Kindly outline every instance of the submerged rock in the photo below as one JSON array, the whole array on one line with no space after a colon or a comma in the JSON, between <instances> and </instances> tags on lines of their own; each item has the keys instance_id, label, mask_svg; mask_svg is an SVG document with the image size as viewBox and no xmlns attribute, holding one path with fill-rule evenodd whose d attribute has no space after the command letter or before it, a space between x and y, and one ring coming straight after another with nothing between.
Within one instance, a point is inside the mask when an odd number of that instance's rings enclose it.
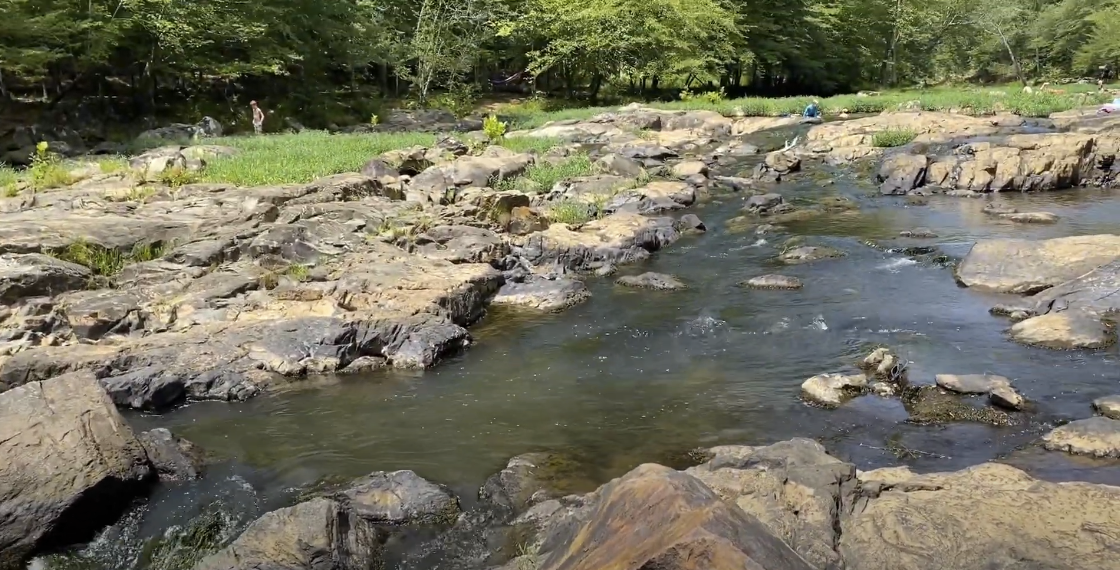
<instances>
[{"instance_id":1,"label":"submerged rock","mask_svg":"<svg viewBox=\"0 0 1120 570\"><path fill-rule=\"evenodd\" d=\"M774 274L766 275L755 277L739 283L739 285L757 289L767 289L790 290L801 289L803 285L802 281L796 277Z\"/></svg>"},{"instance_id":2,"label":"submerged rock","mask_svg":"<svg viewBox=\"0 0 1120 570\"><path fill-rule=\"evenodd\" d=\"M1073 454L1088 455L1099 457L1120 457L1120 420L1098 416L1072 422L1054 429L1042 438L1043 445L1047 450L1064 451Z\"/></svg>"},{"instance_id":3,"label":"submerged rock","mask_svg":"<svg viewBox=\"0 0 1120 570\"><path fill-rule=\"evenodd\" d=\"M578 304L590 298L591 294L583 282L575 279L563 278L550 279L537 276L531 276L521 282L506 282L492 300L490 304L526 307L546 311L558 311L566 309Z\"/></svg>"},{"instance_id":4,"label":"submerged rock","mask_svg":"<svg viewBox=\"0 0 1120 570\"><path fill-rule=\"evenodd\" d=\"M973 422L1004 426L1016 424L1015 419L1005 412L987 407L976 407L963 400L957 395L947 393L937 386L911 386L904 389L901 394L903 403L910 417L909 421L916 424L940 424L956 422Z\"/></svg>"},{"instance_id":5,"label":"submerged rock","mask_svg":"<svg viewBox=\"0 0 1120 570\"><path fill-rule=\"evenodd\" d=\"M162 479L171 480L185 480L198 478L201 474L203 465L203 452L192 443L176 436L165 428L158 428L146 432L140 433L138 437L146 452L149 459Z\"/></svg>"},{"instance_id":6,"label":"submerged rock","mask_svg":"<svg viewBox=\"0 0 1120 570\"><path fill-rule=\"evenodd\" d=\"M674 276L659 273L647 272L642 274L633 276L624 276L617 279L616 283L623 286L635 288L641 288L659 290L678 290L688 288L685 284Z\"/></svg>"},{"instance_id":7,"label":"submerged rock","mask_svg":"<svg viewBox=\"0 0 1120 570\"><path fill-rule=\"evenodd\" d=\"M1105 417L1116 420L1120 420L1120 395L1114 395L1098 398L1092 402L1092 407L1096 412Z\"/></svg>"},{"instance_id":8,"label":"submerged rock","mask_svg":"<svg viewBox=\"0 0 1120 570\"><path fill-rule=\"evenodd\" d=\"M964 375L946 374L939 374L935 376L935 383L942 388L961 394L987 394L998 387L1010 387L1010 380L1002 376L990 374L968 374Z\"/></svg>"},{"instance_id":9,"label":"submerged rock","mask_svg":"<svg viewBox=\"0 0 1120 570\"><path fill-rule=\"evenodd\" d=\"M445 487L428 482L412 471L375 472L355 481L335 498L360 518L375 524L402 525L422 525L445 524L452 522L459 513L459 500Z\"/></svg>"},{"instance_id":10,"label":"submerged rock","mask_svg":"<svg viewBox=\"0 0 1120 570\"><path fill-rule=\"evenodd\" d=\"M782 252L779 259L785 263L790 264L794 264L807 263L820 260L844 257L845 253L837 249L825 246L801 246Z\"/></svg>"},{"instance_id":11,"label":"submerged rock","mask_svg":"<svg viewBox=\"0 0 1120 570\"><path fill-rule=\"evenodd\" d=\"M198 562L193 570L260 570L267 569L366 570L383 565L383 548L373 525L345 509L337 502L322 497L267 513L249 525L232 544Z\"/></svg>"},{"instance_id":12,"label":"submerged rock","mask_svg":"<svg viewBox=\"0 0 1120 570\"><path fill-rule=\"evenodd\" d=\"M658 568L666 570L705 570L753 568L772 570L811 570L811 566L778 538L756 518L727 503L695 477L659 465L645 464L600 488L586 506L568 515L570 522L554 524L541 543L538 554L540 570L620 568Z\"/></svg>"},{"instance_id":13,"label":"submerged rock","mask_svg":"<svg viewBox=\"0 0 1120 570\"><path fill-rule=\"evenodd\" d=\"M68 545L88 539L102 525L110 523L128 507L134 498L144 491L153 473L143 447L90 373L71 373L41 382L32 382L0 394L0 568L16 567L38 549Z\"/></svg>"},{"instance_id":14,"label":"submerged rock","mask_svg":"<svg viewBox=\"0 0 1120 570\"><path fill-rule=\"evenodd\" d=\"M839 406L844 400L858 393L867 387L868 381L865 375L820 374L810 378L801 385L802 395L809 401L826 406Z\"/></svg>"}]
</instances>

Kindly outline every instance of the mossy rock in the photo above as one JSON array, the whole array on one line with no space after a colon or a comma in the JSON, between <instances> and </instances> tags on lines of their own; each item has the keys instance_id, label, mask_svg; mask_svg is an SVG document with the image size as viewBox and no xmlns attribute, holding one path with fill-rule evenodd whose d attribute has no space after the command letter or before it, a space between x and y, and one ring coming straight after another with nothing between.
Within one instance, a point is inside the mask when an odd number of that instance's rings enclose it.
<instances>
[{"instance_id":1,"label":"mossy rock","mask_svg":"<svg viewBox=\"0 0 1120 570\"><path fill-rule=\"evenodd\" d=\"M911 386L904 388L901 396L903 405L910 415L909 422L917 424L943 424L953 422L973 422L1001 426L1010 426L1018 423L1014 417L1005 412L988 407L979 407L971 405L964 397L948 393L936 386Z\"/></svg>"}]
</instances>

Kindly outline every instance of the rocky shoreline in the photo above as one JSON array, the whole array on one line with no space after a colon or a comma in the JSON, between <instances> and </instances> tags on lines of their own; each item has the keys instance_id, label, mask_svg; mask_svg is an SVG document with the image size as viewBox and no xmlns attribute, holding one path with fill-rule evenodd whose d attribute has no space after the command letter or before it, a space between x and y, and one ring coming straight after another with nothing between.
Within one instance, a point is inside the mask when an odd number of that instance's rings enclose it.
<instances>
[{"instance_id":1,"label":"rocky shoreline","mask_svg":"<svg viewBox=\"0 0 1120 570\"><path fill-rule=\"evenodd\" d=\"M1045 124L1012 116L978 118L939 113L892 113L811 127L804 139L766 154L741 139L746 134L798 124L798 119L734 119L707 112L671 112L632 106L585 121L565 121L515 135L559 138L569 143L539 155L445 139L432 148L411 148L373 157L360 173L340 174L303 185L249 188L212 184L162 185L160 173L172 168L199 169L233 148L168 146L134 158L131 168L142 176L94 174L67 189L0 199L0 492L0 568L17 567L32 555L82 540L119 514L157 479L194 478L202 471L199 450L163 429L134 436L115 408L162 410L193 400L240 401L311 375L360 373L386 367L428 368L473 342L468 328L499 304L532 311L561 311L590 297L584 278L610 275L708 226L685 208L704 200L742 198L744 211L727 225L769 234L783 224L850 213L858 207L838 196L808 204L780 194L782 180L801 175L816 161L861 167L877 160L880 193L911 199L937 192L967 198L991 192L1057 190L1078 186L1111 186L1120 172L1120 123L1082 113L1058 114ZM1120 568L1114 554L1120 489L1101 485L1040 482L1006 465L986 464L953 473L916 475L901 467L861 473L808 439L764 447L720 447L703 452L706 462L683 471L647 464L585 496L557 496L533 455L516 458L483 488L480 510L461 514L456 496L410 472L375 473L344 488L262 516L229 545L198 563L200 569L321 567L342 570L377 567L387 537L410 527L441 527L434 549L467 553L454 542L485 543L464 560L448 554L439 568L638 568ZM1112 345L1120 243L1113 235L1034 240L980 240L953 270L958 283L977 290L1030 296L991 311L1011 318L1010 340L1046 349L1095 349ZM882 348L848 370L813 376L801 386L806 401L832 408L864 392L901 399L915 424L969 421L1011 426L1032 408L1008 379L989 374L941 374L933 386L909 384L904 361ZM1101 457L1120 457L1120 424L1113 401L1093 402L1099 415L1058 427L1041 440L1044 448ZM565 162L576 152L589 152L599 173L528 192L509 184L537 164ZM794 238L785 243L776 261L789 265L841 259L845 252ZM617 277L619 286L662 290L688 287L675 276L648 272ZM794 290L805 286L797 278L771 273L742 282L748 288ZM902 128L914 131L913 141L894 149L875 146L875 133ZM712 175L713 167L758 154L755 168L733 177ZM1011 223L1046 223L1046 212L990 212ZM572 207L580 212L576 223L557 222ZM973 406L969 394L982 394L989 405ZM910 239L927 239L933 232L914 230ZM1025 517L1021 504L1038 506Z\"/></svg>"}]
</instances>

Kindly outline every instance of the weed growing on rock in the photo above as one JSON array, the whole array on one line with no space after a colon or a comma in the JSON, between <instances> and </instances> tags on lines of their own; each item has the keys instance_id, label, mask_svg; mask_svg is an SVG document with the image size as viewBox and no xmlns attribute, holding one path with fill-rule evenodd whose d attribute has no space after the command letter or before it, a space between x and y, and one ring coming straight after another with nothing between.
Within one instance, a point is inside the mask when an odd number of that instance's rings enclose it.
<instances>
[{"instance_id":1,"label":"weed growing on rock","mask_svg":"<svg viewBox=\"0 0 1120 570\"><path fill-rule=\"evenodd\" d=\"M121 157L111 157L107 158L101 158L96 162L101 173L106 174L112 174L124 171L128 166L127 160Z\"/></svg>"},{"instance_id":2,"label":"weed growing on rock","mask_svg":"<svg viewBox=\"0 0 1120 570\"><path fill-rule=\"evenodd\" d=\"M306 282L310 277L310 270L307 265L299 264L292 264L287 268L286 273L292 279L299 282Z\"/></svg>"},{"instance_id":3,"label":"weed growing on rock","mask_svg":"<svg viewBox=\"0 0 1120 570\"><path fill-rule=\"evenodd\" d=\"M59 156L49 150L49 144L45 141L37 143L35 153L32 157L32 163L28 170L31 181L32 188L37 191L60 187L71 184L73 180L69 172L62 162Z\"/></svg>"},{"instance_id":4,"label":"weed growing on rock","mask_svg":"<svg viewBox=\"0 0 1120 570\"><path fill-rule=\"evenodd\" d=\"M562 200L549 205L547 216L550 221L557 223L562 223L574 226L582 225L594 219L601 217L602 207L598 204L590 203L573 200Z\"/></svg>"},{"instance_id":5,"label":"weed growing on rock","mask_svg":"<svg viewBox=\"0 0 1120 570\"><path fill-rule=\"evenodd\" d=\"M483 130L488 139L493 143L502 139L506 133L507 127L506 123L499 120L496 115L491 114L483 120Z\"/></svg>"},{"instance_id":6,"label":"weed growing on rock","mask_svg":"<svg viewBox=\"0 0 1120 570\"><path fill-rule=\"evenodd\" d=\"M503 190L518 190L526 192L548 192L560 181L594 174L599 171L587 154L578 154L556 163L546 162L538 162L529 167L523 175L514 178L498 181L495 185L496 189Z\"/></svg>"},{"instance_id":7,"label":"weed growing on rock","mask_svg":"<svg viewBox=\"0 0 1120 570\"><path fill-rule=\"evenodd\" d=\"M528 153L543 154L554 148L562 145L563 141L559 139L547 137L505 137L496 144L516 153Z\"/></svg>"},{"instance_id":8,"label":"weed growing on rock","mask_svg":"<svg viewBox=\"0 0 1120 570\"><path fill-rule=\"evenodd\" d=\"M5 197L14 197L18 195L19 191L19 177L15 170L8 167L0 166L0 189Z\"/></svg>"},{"instance_id":9,"label":"weed growing on rock","mask_svg":"<svg viewBox=\"0 0 1120 570\"><path fill-rule=\"evenodd\" d=\"M165 170L159 174L159 182L173 189L176 189L188 184L191 184L199 180L198 174L181 167L173 167Z\"/></svg>"},{"instance_id":10,"label":"weed growing on rock","mask_svg":"<svg viewBox=\"0 0 1120 570\"><path fill-rule=\"evenodd\" d=\"M128 253L124 253L82 240L78 240L66 247L46 252L50 255L59 259L87 267L97 276L112 277L127 265L154 260L162 257L166 248L164 244L142 243L136 244Z\"/></svg>"},{"instance_id":11,"label":"weed growing on rock","mask_svg":"<svg viewBox=\"0 0 1120 570\"><path fill-rule=\"evenodd\" d=\"M874 134L873 139L873 146L883 148L890 148L903 146L911 142L917 135L915 131L907 129L888 129Z\"/></svg>"},{"instance_id":12,"label":"weed growing on rock","mask_svg":"<svg viewBox=\"0 0 1120 570\"><path fill-rule=\"evenodd\" d=\"M235 156L219 158L209 161L198 181L230 183L242 186L256 186L310 182L321 177L347 172L358 172L366 162L384 152L416 146L430 146L436 142L436 135L420 133L331 134L323 131L306 131L296 134L286 134L255 137L230 137L214 139L213 144L235 147L241 151Z\"/></svg>"}]
</instances>

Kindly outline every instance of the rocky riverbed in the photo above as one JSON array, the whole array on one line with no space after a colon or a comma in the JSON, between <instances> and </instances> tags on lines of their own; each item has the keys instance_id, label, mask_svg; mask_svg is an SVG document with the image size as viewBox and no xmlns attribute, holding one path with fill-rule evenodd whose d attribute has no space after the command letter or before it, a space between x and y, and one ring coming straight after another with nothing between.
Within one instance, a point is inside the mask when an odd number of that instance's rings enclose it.
<instances>
[{"instance_id":1,"label":"rocky riverbed","mask_svg":"<svg viewBox=\"0 0 1120 570\"><path fill-rule=\"evenodd\" d=\"M1090 114L1066 113L1047 120L899 112L809 127L793 119L756 119L628 107L583 122L561 122L516 135L558 137L568 143L538 156L456 140L374 156L362 171L284 187L163 186L168 168L201 168L230 149L204 146L160 148L132 161L138 176L92 175L72 188L0 199L0 453L5 462L0 498L0 566L85 541L147 494L217 477L232 460L259 465L274 450L295 468L270 485L287 488L206 532L207 547L184 559L167 524L132 513L77 556L110 567L226 568L259 567L541 568L664 567L868 568L1014 567L1115 568L1117 488L1091 483L1048 483L1036 478L1119 480L1109 459L1120 455L1109 370L1115 358L1112 302L1120 253L1113 195L1120 126ZM588 152L599 173L541 189L525 189L514 179L538 163L564 161ZM915 140L896 149L875 147L876 132L912 130ZM520 456L471 494L495 463L536 447L568 453ZM137 517L148 527L146 550L121 532ZM726 446L685 454L706 443L769 443L809 435L765 447ZM131 554L109 561L95 551L114 541ZM409 370L428 370L416 387L394 385ZM555 395L518 401L510 390ZM221 408L188 402L249 400ZM1025 516L1021 504L1046 505Z\"/></svg>"}]
</instances>

